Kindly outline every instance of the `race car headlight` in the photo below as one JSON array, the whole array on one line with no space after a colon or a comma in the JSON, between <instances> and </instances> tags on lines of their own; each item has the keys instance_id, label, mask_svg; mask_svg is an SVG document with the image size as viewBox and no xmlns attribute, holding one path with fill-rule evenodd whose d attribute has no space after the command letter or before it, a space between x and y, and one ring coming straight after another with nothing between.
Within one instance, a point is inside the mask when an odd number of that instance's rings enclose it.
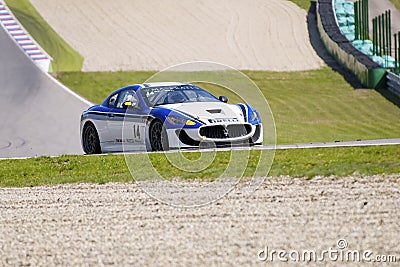
<instances>
[{"instance_id":1,"label":"race car headlight","mask_svg":"<svg viewBox=\"0 0 400 267\"><path fill-rule=\"evenodd\" d=\"M252 110L250 117L250 121L258 121L259 119L257 112L254 110L253 112Z\"/></svg>"},{"instance_id":2,"label":"race car headlight","mask_svg":"<svg viewBox=\"0 0 400 267\"><path fill-rule=\"evenodd\" d=\"M195 125L196 123L196 122L189 120L186 119L181 117L175 116L168 116L167 119L170 123L174 124L185 125Z\"/></svg>"},{"instance_id":3,"label":"race car headlight","mask_svg":"<svg viewBox=\"0 0 400 267\"><path fill-rule=\"evenodd\" d=\"M190 125L189 126L197 124L196 123L196 122L189 120L187 120L186 123L186 125Z\"/></svg>"}]
</instances>

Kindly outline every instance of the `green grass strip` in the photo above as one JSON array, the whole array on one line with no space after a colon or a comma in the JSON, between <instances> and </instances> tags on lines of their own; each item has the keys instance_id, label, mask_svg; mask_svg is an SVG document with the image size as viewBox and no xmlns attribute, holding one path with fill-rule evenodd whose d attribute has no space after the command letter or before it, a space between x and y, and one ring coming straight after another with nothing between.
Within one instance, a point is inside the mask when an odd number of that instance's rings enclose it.
<instances>
[{"instance_id":1,"label":"green grass strip","mask_svg":"<svg viewBox=\"0 0 400 267\"><path fill-rule=\"evenodd\" d=\"M341 75L326 67L318 70L292 72L244 71L249 78L255 82L267 99L273 113L276 125L278 143L329 142L338 141L378 139L383 138L398 138L400 134L400 109L374 90L354 89L345 81ZM155 72L95 72L87 73L77 72L75 73L64 73L59 76L60 81L82 96L95 103L101 103L107 95L116 89L130 84L141 83L150 77ZM240 101L237 96L227 90L220 90L211 87L207 89L218 96L222 94L228 96L230 104ZM253 101L252 105L260 104Z\"/></svg>"},{"instance_id":2,"label":"green grass strip","mask_svg":"<svg viewBox=\"0 0 400 267\"><path fill-rule=\"evenodd\" d=\"M396 8L400 10L400 0L390 0L396 7Z\"/></svg>"},{"instance_id":3,"label":"green grass strip","mask_svg":"<svg viewBox=\"0 0 400 267\"><path fill-rule=\"evenodd\" d=\"M5 0L5 1L13 13L29 33L49 55L53 58L52 65L52 72L71 71L80 71L82 68L84 58L77 52L60 37L43 18L32 5L29 0Z\"/></svg>"},{"instance_id":4,"label":"green grass strip","mask_svg":"<svg viewBox=\"0 0 400 267\"><path fill-rule=\"evenodd\" d=\"M313 0L289 0L299 6L301 8L307 11L308 11L311 5L311 1Z\"/></svg>"},{"instance_id":5,"label":"green grass strip","mask_svg":"<svg viewBox=\"0 0 400 267\"><path fill-rule=\"evenodd\" d=\"M0 160L0 187L17 187L51 185L82 182L89 183L126 182L134 181L128 169L123 155L104 155L102 156L77 156L43 157L18 160ZM318 175L327 176L369 175L382 174L393 174L400 173L400 146L340 148L277 150L269 176L287 175L293 177L307 177L311 178ZM229 161L230 152L218 152L213 163L203 171L195 173L178 171L168 162L163 154L151 154L150 158L156 167L166 179L196 179L211 180L218 177L225 169ZM255 169L260 151L253 151L243 177L251 177ZM131 159L140 161L144 155L130 155ZM187 158L198 157L192 153L185 153Z\"/></svg>"}]
</instances>

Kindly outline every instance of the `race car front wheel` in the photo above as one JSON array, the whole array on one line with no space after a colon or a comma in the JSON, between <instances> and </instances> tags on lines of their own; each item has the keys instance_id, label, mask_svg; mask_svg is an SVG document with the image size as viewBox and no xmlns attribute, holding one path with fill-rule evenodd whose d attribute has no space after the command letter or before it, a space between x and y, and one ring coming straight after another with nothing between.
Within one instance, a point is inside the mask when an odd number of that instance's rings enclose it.
<instances>
[{"instance_id":1,"label":"race car front wheel","mask_svg":"<svg viewBox=\"0 0 400 267\"><path fill-rule=\"evenodd\" d=\"M82 139L83 141L83 149L86 154L97 154L101 153L100 141L99 140L98 134L95 127L92 123L87 123L84 128L83 133Z\"/></svg>"},{"instance_id":2,"label":"race car front wheel","mask_svg":"<svg viewBox=\"0 0 400 267\"><path fill-rule=\"evenodd\" d=\"M166 131L161 121L157 120L156 120L151 123L149 134L150 134L150 142L152 150L153 151L164 151L169 149L168 143L168 139Z\"/></svg>"}]
</instances>

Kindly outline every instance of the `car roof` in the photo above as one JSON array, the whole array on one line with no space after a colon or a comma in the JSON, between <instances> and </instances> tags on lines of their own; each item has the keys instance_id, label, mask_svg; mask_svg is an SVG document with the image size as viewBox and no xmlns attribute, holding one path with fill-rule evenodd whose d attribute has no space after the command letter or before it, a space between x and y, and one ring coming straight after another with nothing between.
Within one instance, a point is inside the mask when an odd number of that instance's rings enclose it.
<instances>
[{"instance_id":1,"label":"car roof","mask_svg":"<svg viewBox=\"0 0 400 267\"><path fill-rule=\"evenodd\" d=\"M110 97L115 94L125 90L131 90L129 89L136 91L141 88L159 87L166 86L175 86L188 85L188 83L178 82L152 82L154 83L149 83L137 84L129 85L122 88L120 88L116 90L109 95L107 97L103 102L102 105L107 105L107 103Z\"/></svg>"},{"instance_id":2,"label":"car roof","mask_svg":"<svg viewBox=\"0 0 400 267\"><path fill-rule=\"evenodd\" d=\"M137 84L129 85L122 88L120 88L114 91L110 96L115 93L122 91L131 89L136 91L137 90L141 88L161 87L166 86L176 86L189 85L188 83L178 82L152 82L154 83L149 83Z\"/></svg>"},{"instance_id":3,"label":"car roof","mask_svg":"<svg viewBox=\"0 0 400 267\"><path fill-rule=\"evenodd\" d=\"M168 86L174 86L187 85L187 83L179 82L155 82L151 83L143 83L142 86L145 87L151 87Z\"/></svg>"}]
</instances>

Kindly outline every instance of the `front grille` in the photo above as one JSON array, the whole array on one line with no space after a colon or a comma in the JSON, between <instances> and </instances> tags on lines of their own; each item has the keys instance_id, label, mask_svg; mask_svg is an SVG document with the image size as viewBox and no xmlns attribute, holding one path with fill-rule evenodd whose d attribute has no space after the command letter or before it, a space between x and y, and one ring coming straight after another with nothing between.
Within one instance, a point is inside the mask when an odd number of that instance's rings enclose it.
<instances>
[{"instance_id":1,"label":"front grille","mask_svg":"<svg viewBox=\"0 0 400 267\"><path fill-rule=\"evenodd\" d=\"M235 138L247 135L251 132L251 126L246 124L242 125L243 124L231 124L233 125L221 126L223 125L206 126L201 128L200 130L200 134L201 136L205 136L206 138L217 139Z\"/></svg>"},{"instance_id":2,"label":"front grille","mask_svg":"<svg viewBox=\"0 0 400 267\"><path fill-rule=\"evenodd\" d=\"M250 133L251 131L251 126L249 125L228 125L227 127L230 139L231 138L244 136Z\"/></svg>"},{"instance_id":3,"label":"front grille","mask_svg":"<svg viewBox=\"0 0 400 267\"><path fill-rule=\"evenodd\" d=\"M207 126L200 129L200 135L205 137L208 138L218 139L227 138L225 134L225 129L223 126L219 125L215 126Z\"/></svg>"}]
</instances>

